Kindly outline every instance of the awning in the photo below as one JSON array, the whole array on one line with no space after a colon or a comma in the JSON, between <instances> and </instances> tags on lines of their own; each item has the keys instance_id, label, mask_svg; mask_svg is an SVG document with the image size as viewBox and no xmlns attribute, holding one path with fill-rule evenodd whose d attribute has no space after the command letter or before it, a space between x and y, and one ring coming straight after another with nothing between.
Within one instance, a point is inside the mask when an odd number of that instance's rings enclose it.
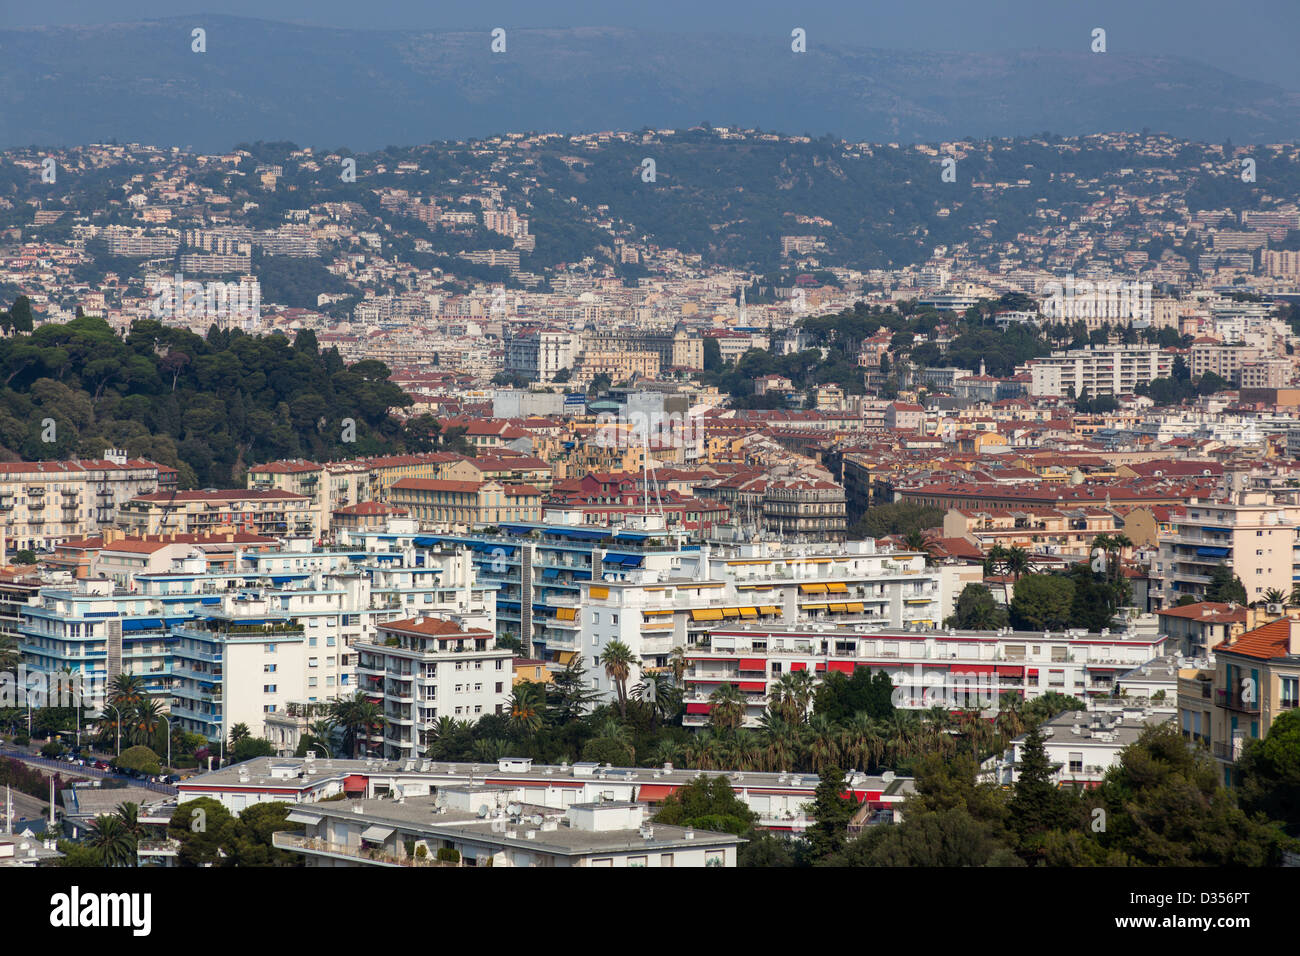
<instances>
[{"instance_id":1,"label":"awning","mask_svg":"<svg viewBox=\"0 0 1300 956\"><path fill-rule=\"evenodd\" d=\"M829 605L829 610L832 612L836 612L841 613L847 611L847 605L840 603L833 603Z\"/></svg>"},{"instance_id":2,"label":"awning","mask_svg":"<svg viewBox=\"0 0 1300 956\"><path fill-rule=\"evenodd\" d=\"M152 618L150 619L128 620L123 620L121 629L125 632L158 629L162 627L163 623L161 619Z\"/></svg>"},{"instance_id":3,"label":"awning","mask_svg":"<svg viewBox=\"0 0 1300 956\"><path fill-rule=\"evenodd\" d=\"M753 658L741 658L739 665L739 671L757 671L766 672L766 660Z\"/></svg>"},{"instance_id":4,"label":"awning","mask_svg":"<svg viewBox=\"0 0 1300 956\"><path fill-rule=\"evenodd\" d=\"M553 568L544 568L541 576L545 579L554 579L558 578L560 573L559 569Z\"/></svg>"},{"instance_id":5,"label":"awning","mask_svg":"<svg viewBox=\"0 0 1300 956\"><path fill-rule=\"evenodd\" d=\"M1038 669L1027 669L1027 676L1034 677L1038 676Z\"/></svg>"},{"instance_id":6,"label":"awning","mask_svg":"<svg viewBox=\"0 0 1300 956\"><path fill-rule=\"evenodd\" d=\"M376 842L381 842L394 833L394 828L378 825L372 825L362 832L361 837L364 840Z\"/></svg>"},{"instance_id":7,"label":"awning","mask_svg":"<svg viewBox=\"0 0 1300 956\"><path fill-rule=\"evenodd\" d=\"M724 608L720 610L724 618L734 618L739 617L739 612L738 608Z\"/></svg>"},{"instance_id":8,"label":"awning","mask_svg":"<svg viewBox=\"0 0 1300 956\"><path fill-rule=\"evenodd\" d=\"M800 585L800 589L801 593L809 594L810 593L826 593L827 589L827 585L818 583L819 584L806 584Z\"/></svg>"},{"instance_id":9,"label":"awning","mask_svg":"<svg viewBox=\"0 0 1300 956\"><path fill-rule=\"evenodd\" d=\"M750 618L758 617L758 610L754 607L740 607L738 609L741 617Z\"/></svg>"},{"instance_id":10,"label":"awning","mask_svg":"<svg viewBox=\"0 0 1300 956\"><path fill-rule=\"evenodd\" d=\"M592 586L589 590L590 596L592 599L603 600L609 598L609 588L602 586Z\"/></svg>"},{"instance_id":11,"label":"awning","mask_svg":"<svg viewBox=\"0 0 1300 956\"><path fill-rule=\"evenodd\" d=\"M293 810L286 816L286 822L303 824L320 822L321 816L309 813L299 810Z\"/></svg>"},{"instance_id":12,"label":"awning","mask_svg":"<svg viewBox=\"0 0 1300 956\"><path fill-rule=\"evenodd\" d=\"M661 801L674 794L680 788L675 785L651 784L644 784L639 788L637 799L643 802L654 802Z\"/></svg>"},{"instance_id":13,"label":"awning","mask_svg":"<svg viewBox=\"0 0 1300 956\"><path fill-rule=\"evenodd\" d=\"M817 604L809 604L803 605L803 610L827 610L828 605L824 603L819 603Z\"/></svg>"},{"instance_id":14,"label":"awning","mask_svg":"<svg viewBox=\"0 0 1300 956\"><path fill-rule=\"evenodd\" d=\"M576 620L576 608L561 607L556 609L556 620L572 621Z\"/></svg>"},{"instance_id":15,"label":"awning","mask_svg":"<svg viewBox=\"0 0 1300 956\"><path fill-rule=\"evenodd\" d=\"M849 674L853 673L856 665L852 662L846 661L833 661L829 663L829 670Z\"/></svg>"},{"instance_id":16,"label":"awning","mask_svg":"<svg viewBox=\"0 0 1300 956\"><path fill-rule=\"evenodd\" d=\"M709 713L710 707L709 703L704 703L688 703L686 706L686 712L689 714L705 714Z\"/></svg>"},{"instance_id":17,"label":"awning","mask_svg":"<svg viewBox=\"0 0 1300 956\"><path fill-rule=\"evenodd\" d=\"M1001 665L996 667L996 673L1000 676L1006 676L1023 677L1025 668L1022 666L1011 666Z\"/></svg>"},{"instance_id":18,"label":"awning","mask_svg":"<svg viewBox=\"0 0 1300 956\"><path fill-rule=\"evenodd\" d=\"M723 620L723 613L721 609L696 609L691 612L693 621L719 620Z\"/></svg>"},{"instance_id":19,"label":"awning","mask_svg":"<svg viewBox=\"0 0 1300 956\"><path fill-rule=\"evenodd\" d=\"M760 613L764 615L776 615L782 613L780 606L768 605L760 606Z\"/></svg>"},{"instance_id":20,"label":"awning","mask_svg":"<svg viewBox=\"0 0 1300 956\"><path fill-rule=\"evenodd\" d=\"M954 674L993 674L997 671L994 665L974 665L960 664L954 666L950 672Z\"/></svg>"},{"instance_id":21,"label":"awning","mask_svg":"<svg viewBox=\"0 0 1300 956\"><path fill-rule=\"evenodd\" d=\"M766 688L765 682L761 681L741 681L738 685L739 689L744 692L765 692Z\"/></svg>"},{"instance_id":22,"label":"awning","mask_svg":"<svg viewBox=\"0 0 1300 956\"><path fill-rule=\"evenodd\" d=\"M363 792L367 789L368 783L368 777L358 774L350 774L345 777L343 783L344 791L348 793Z\"/></svg>"},{"instance_id":23,"label":"awning","mask_svg":"<svg viewBox=\"0 0 1300 956\"><path fill-rule=\"evenodd\" d=\"M1222 558L1227 557L1230 553L1230 548L1218 547L1201 546L1196 549L1197 556Z\"/></svg>"},{"instance_id":24,"label":"awning","mask_svg":"<svg viewBox=\"0 0 1300 956\"><path fill-rule=\"evenodd\" d=\"M833 593L843 593L847 592L847 584L843 582L831 582L826 585L826 591Z\"/></svg>"},{"instance_id":25,"label":"awning","mask_svg":"<svg viewBox=\"0 0 1300 956\"><path fill-rule=\"evenodd\" d=\"M864 602L848 602L845 606L847 612L852 613L865 613Z\"/></svg>"}]
</instances>

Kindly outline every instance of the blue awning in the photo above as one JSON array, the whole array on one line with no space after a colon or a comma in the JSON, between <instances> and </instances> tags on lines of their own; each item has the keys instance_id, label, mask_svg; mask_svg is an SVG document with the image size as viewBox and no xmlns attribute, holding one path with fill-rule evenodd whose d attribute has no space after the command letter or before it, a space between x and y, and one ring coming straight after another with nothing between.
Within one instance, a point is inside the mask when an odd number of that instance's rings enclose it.
<instances>
[{"instance_id":1,"label":"blue awning","mask_svg":"<svg viewBox=\"0 0 1300 956\"><path fill-rule=\"evenodd\" d=\"M270 577L273 584L283 584L292 581L294 577L293 575L274 575Z\"/></svg>"},{"instance_id":2,"label":"blue awning","mask_svg":"<svg viewBox=\"0 0 1300 956\"><path fill-rule=\"evenodd\" d=\"M552 579L559 577L559 570L554 568L545 568L543 571L543 578Z\"/></svg>"},{"instance_id":3,"label":"blue awning","mask_svg":"<svg viewBox=\"0 0 1300 956\"><path fill-rule=\"evenodd\" d=\"M163 623L161 619L152 618L148 619L123 620L122 627L124 632L131 631L138 631L154 629L159 629L163 627Z\"/></svg>"},{"instance_id":4,"label":"blue awning","mask_svg":"<svg viewBox=\"0 0 1300 956\"><path fill-rule=\"evenodd\" d=\"M200 603L204 605L212 605L221 603L221 598L213 596L214 597L202 597Z\"/></svg>"},{"instance_id":5,"label":"blue awning","mask_svg":"<svg viewBox=\"0 0 1300 956\"><path fill-rule=\"evenodd\" d=\"M616 540L641 541L649 539L652 536L648 533L622 531L615 535Z\"/></svg>"},{"instance_id":6,"label":"blue awning","mask_svg":"<svg viewBox=\"0 0 1300 956\"><path fill-rule=\"evenodd\" d=\"M412 543L418 547L431 547L436 545L440 542L438 538L427 536L418 536L413 539Z\"/></svg>"},{"instance_id":7,"label":"blue awning","mask_svg":"<svg viewBox=\"0 0 1300 956\"><path fill-rule=\"evenodd\" d=\"M553 534L560 537L571 538L577 540L600 540L609 536L608 531L602 530L592 530L572 529L566 528L564 529L547 529L547 533Z\"/></svg>"},{"instance_id":8,"label":"blue awning","mask_svg":"<svg viewBox=\"0 0 1300 956\"><path fill-rule=\"evenodd\" d=\"M1222 547L1214 547L1202 546L1197 548L1197 556L1204 556L1222 558L1227 557L1230 553L1230 549Z\"/></svg>"}]
</instances>

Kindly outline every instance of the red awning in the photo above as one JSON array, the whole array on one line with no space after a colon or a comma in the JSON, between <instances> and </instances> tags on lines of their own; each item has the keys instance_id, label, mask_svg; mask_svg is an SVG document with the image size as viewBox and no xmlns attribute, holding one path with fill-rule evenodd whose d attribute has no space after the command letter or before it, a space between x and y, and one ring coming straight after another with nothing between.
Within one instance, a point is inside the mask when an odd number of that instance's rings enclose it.
<instances>
[{"instance_id":1,"label":"red awning","mask_svg":"<svg viewBox=\"0 0 1300 956\"><path fill-rule=\"evenodd\" d=\"M1020 677L1024 675L1024 666L997 666L996 671L999 676L1011 676Z\"/></svg>"},{"instance_id":2,"label":"red awning","mask_svg":"<svg viewBox=\"0 0 1300 956\"><path fill-rule=\"evenodd\" d=\"M852 674L855 668L855 663L847 661L832 661L829 665L830 670L848 674Z\"/></svg>"},{"instance_id":3,"label":"red awning","mask_svg":"<svg viewBox=\"0 0 1300 956\"><path fill-rule=\"evenodd\" d=\"M995 665L969 665L963 664L954 666L951 672L955 674L991 674L995 673Z\"/></svg>"},{"instance_id":4,"label":"red awning","mask_svg":"<svg viewBox=\"0 0 1300 956\"><path fill-rule=\"evenodd\" d=\"M741 681L738 686L741 691L748 692L766 692L766 684L762 681Z\"/></svg>"},{"instance_id":5,"label":"red awning","mask_svg":"<svg viewBox=\"0 0 1300 956\"><path fill-rule=\"evenodd\" d=\"M638 801L662 801L676 792L680 788L675 785L667 785L645 784L639 788L638 795Z\"/></svg>"},{"instance_id":6,"label":"red awning","mask_svg":"<svg viewBox=\"0 0 1300 956\"><path fill-rule=\"evenodd\" d=\"M690 714L708 714L711 706L707 703L688 703L686 706L686 712Z\"/></svg>"},{"instance_id":7,"label":"red awning","mask_svg":"<svg viewBox=\"0 0 1300 956\"><path fill-rule=\"evenodd\" d=\"M796 662L791 664L790 669L793 672L806 670L807 668L806 664L801 662Z\"/></svg>"},{"instance_id":8,"label":"red awning","mask_svg":"<svg viewBox=\"0 0 1300 956\"><path fill-rule=\"evenodd\" d=\"M826 665L823 661L816 664L815 669L818 671L826 671Z\"/></svg>"},{"instance_id":9,"label":"red awning","mask_svg":"<svg viewBox=\"0 0 1300 956\"><path fill-rule=\"evenodd\" d=\"M1027 675L1031 677L1038 677L1038 669L1027 669Z\"/></svg>"},{"instance_id":10,"label":"red awning","mask_svg":"<svg viewBox=\"0 0 1300 956\"><path fill-rule=\"evenodd\" d=\"M345 793L365 792L368 785L368 777L358 774L350 774L345 777L343 783Z\"/></svg>"},{"instance_id":11,"label":"red awning","mask_svg":"<svg viewBox=\"0 0 1300 956\"><path fill-rule=\"evenodd\" d=\"M745 658L741 658L739 665L739 671L766 671L766 659Z\"/></svg>"}]
</instances>

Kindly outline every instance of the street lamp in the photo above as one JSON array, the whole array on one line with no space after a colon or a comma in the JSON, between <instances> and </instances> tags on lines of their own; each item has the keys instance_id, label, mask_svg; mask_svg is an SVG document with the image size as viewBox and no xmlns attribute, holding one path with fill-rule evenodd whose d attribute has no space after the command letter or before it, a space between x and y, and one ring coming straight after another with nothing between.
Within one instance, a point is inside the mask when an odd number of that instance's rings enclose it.
<instances>
[{"instance_id":1,"label":"street lamp","mask_svg":"<svg viewBox=\"0 0 1300 956\"><path fill-rule=\"evenodd\" d=\"M111 709L115 711L116 717L115 721L116 733L116 755L120 757L120 711L117 705L104 705L103 709Z\"/></svg>"},{"instance_id":2,"label":"street lamp","mask_svg":"<svg viewBox=\"0 0 1300 956\"><path fill-rule=\"evenodd\" d=\"M169 772L171 769L171 725L169 719L160 715L159 719L163 721L167 727L167 765Z\"/></svg>"}]
</instances>

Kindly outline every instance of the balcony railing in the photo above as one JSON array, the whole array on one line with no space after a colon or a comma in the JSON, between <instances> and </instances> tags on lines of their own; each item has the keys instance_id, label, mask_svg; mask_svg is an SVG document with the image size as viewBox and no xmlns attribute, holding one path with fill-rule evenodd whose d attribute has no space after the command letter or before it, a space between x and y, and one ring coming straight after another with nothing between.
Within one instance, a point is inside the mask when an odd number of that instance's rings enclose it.
<instances>
[{"instance_id":1,"label":"balcony railing","mask_svg":"<svg viewBox=\"0 0 1300 956\"><path fill-rule=\"evenodd\" d=\"M1245 700L1240 690L1216 689L1215 694L1215 701L1216 705L1225 709L1248 714L1260 714L1260 708L1258 700Z\"/></svg>"}]
</instances>

